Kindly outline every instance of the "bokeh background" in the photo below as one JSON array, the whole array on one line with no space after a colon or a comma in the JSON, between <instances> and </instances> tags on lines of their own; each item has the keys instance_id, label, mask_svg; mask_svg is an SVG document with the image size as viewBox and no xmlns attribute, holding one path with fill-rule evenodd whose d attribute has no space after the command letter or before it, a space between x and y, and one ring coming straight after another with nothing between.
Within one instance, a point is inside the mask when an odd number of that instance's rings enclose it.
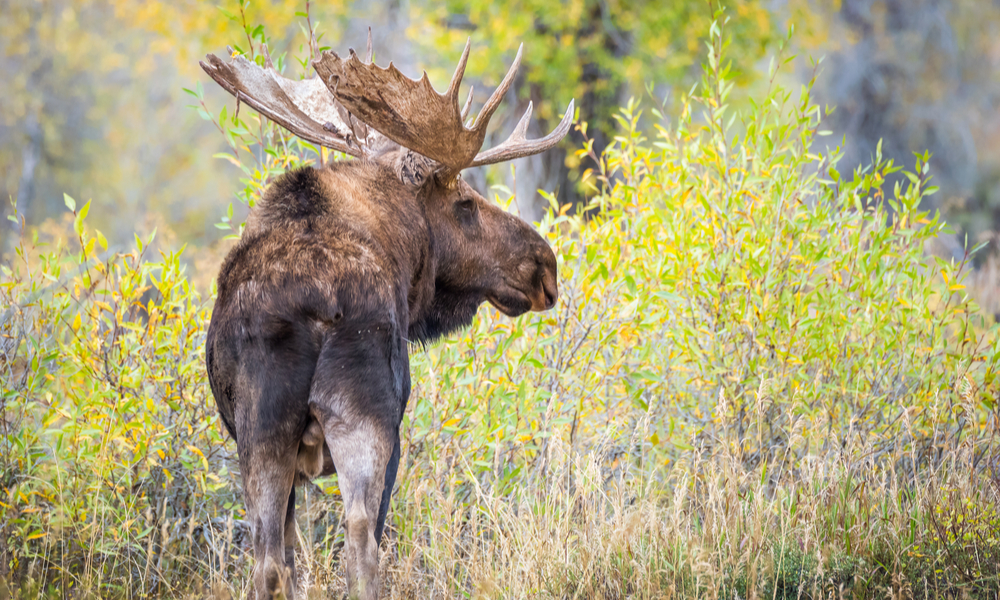
<instances>
[{"instance_id":1,"label":"bokeh background","mask_svg":"<svg viewBox=\"0 0 1000 600\"><path fill-rule=\"evenodd\" d=\"M488 146L505 139L530 100L534 105L533 136L549 131L572 96L580 123L558 150L463 176L536 225L557 256L561 294L556 310L509 319L485 305L470 327L431 345L410 347L413 392L403 422L403 451L381 570L390 598L911 598L997 598L1000 588L1000 265L994 231L1000 226L997 102L1000 0L729 0L722 12L716 0L374 0L213 0L0 0L0 191L3 195L0 256L0 598L246 598L252 559L235 445L221 429L205 373L205 337L214 301L212 281L254 197L286 167L323 158L242 109L201 71L198 58L234 48L259 59L263 40L287 77L307 76L311 31L323 32L317 46L362 49L371 26L376 60L445 87L467 38L474 42L466 76L481 105L524 43L524 66L489 131ZM335 477L302 485L296 522L300 587L309 597L344 597L342 507Z\"/></svg>"},{"instance_id":2,"label":"bokeh background","mask_svg":"<svg viewBox=\"0 0 1000 600\"><path fill-rule=\"evenodd\" d=\"M613 133L615 111L633 97L648 109L658 108L669 120L681 97L700 77L705 37L717 2L702 0L524 0L376 1L226 0L219 5L191 0L0 0L0 191L4 218L16 211L31 227L66 218L63 192L81 201L93 200L90 220L113 244L156 229L161 240L190 244L189 261L202 257L209 278L228 243L214 226L241 186L239 169L214 155L227 147L215 124L202 118L183 89L204 84L206 106L213 115L232 100L197 67L200 56L249 42L241 23L264 23L274 53L296 54L306 41L306 9L313 26L324 34L319 43L340 51L363 47L368 26L372 27L377 62L393 62L412 77L425 67L436 85L444 87L467 37L474 43L467 78L482 101L505 72L520 42L525 44L524 65L491 133L492 142L505 138L530 99L535 102L535 134L551 128L569 99L574 96L598 155ZM818 68L816 100L837 108L827 120L828 144L845 144L847 165L867 164L881 139L883 155L912 167L914 151L931 150L931 171L941 190L927 201L944 212L956 233L942 238L936 252L957 257L976 242L990 242L976 264L995 251L994 234L1000 225L1000 2L989 0L734 0L727 3L734 69L738 72L735 106L765 86L769 61L794 57L794 76L806 83ZM482 189L499 184L517 193L517 208L529 221L538 219L547 203L535 190L553 190L561 202L579 202L582 165L572 151L584 142L577 131L558 150L479 173L468 173ZM5 218L0 229L0 250L10 252L19 226ZM292 76L306 72L293 64Z\"/></svg>"}]
</instances>

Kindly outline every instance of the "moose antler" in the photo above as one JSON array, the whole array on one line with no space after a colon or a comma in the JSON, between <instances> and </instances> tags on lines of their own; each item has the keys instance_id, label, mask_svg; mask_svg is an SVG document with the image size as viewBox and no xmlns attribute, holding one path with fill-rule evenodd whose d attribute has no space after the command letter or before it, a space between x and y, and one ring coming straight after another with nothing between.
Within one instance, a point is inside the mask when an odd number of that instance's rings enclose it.
<instances>
[{"instance_id":1,"label":"moose antler","mask_svg":"<svg viewBox=\"0 0 1000 600\"><path fill-rule=\"evenodd\" d=\"M559 125L547 136L534 140L526 139L526 133L532 110L531 102L508 140L496 147L480 153L489 121L513 82L521 61L523 45L519 49L509 70L469 127L465 124L473 99L472 88L464 107L459 108L458 95L471 47L469 39L446 92L440 95L432 87L425 72L419 81L406 77L391 62L387 68L378 67L372 60L372 37L369 29L366 61L362 61L352 48L346 61L334 52L326 51L312 63L319 77L297 81L285 78L274 69L267 55L264 68L240 55L227 63L211 54L200 66L224 89L302 139L358 157L371 158L376 154L375 145L379 134L408 149L439 163L438 173L442 180L449 181L465 168L497 163L542 152L554 146L568 133L573 117L575 103L571 100Z\"/></svg>"},{"instance_id":2,"label":"moose antler","mask_svg":"<svg viewBox=\"0 0 1000 600\"><path fill-rule=\"evenodd\" d=\"M568 132L572 123L574 112L574 100L570 100L562 120L556 128L545 137L529 141L525 136L532 112L533 104L529 101L528 107L509 138L501 144L486 151L478 153L470 166L474 167L507 161L540 153L556 145Z\"/></svg>"},{"instance_id":3,"label":"moose antler","mask_svg":"<svg viewBox=\"0 0 1000 600\"><path fill-rule=\"evenodd\" d=\"M344 107L338 103L318 77L296 81L285 78L274 69L268 55L264 68L240 55L234 56L228 63L209 53L207 62L199 61L202 69L221 86L237 98L237 103L242 101L302 139L358 157L368 156L364 131L360 139L356 132L359 128L354 123ZM229 48L230 56L235 53Z\"/></svg>"},{"instance_id":4,"label":"moose antler","mask_svg":"<svg viewBox=\"0 0 1000 600\"><path fill-rule=\"evenodd\" d=\"M414 80L402 74L391 62L387 68L381 68L371 62L362 62L352 50L346 60L328 50L312 63L320 77L348 111L386 137L407 148L440 163L445 181L467 167L491 164L544 151L558 143L567 133L571 124L574 104L570 102L562 121L552 133L538 140L527 140L525 135L531 112L531 104L509 139L496 148L480 153L490 119L512 84L520 64L523 45L519 48L513 63L501 83L486 102L470 128L463 123L471 105L471 94L463 109L459 110L458 95L471 47L471 38L467 44L446 92L440 95L432 88L425 71L420 80Z\"/></svg>"}]
</instances>

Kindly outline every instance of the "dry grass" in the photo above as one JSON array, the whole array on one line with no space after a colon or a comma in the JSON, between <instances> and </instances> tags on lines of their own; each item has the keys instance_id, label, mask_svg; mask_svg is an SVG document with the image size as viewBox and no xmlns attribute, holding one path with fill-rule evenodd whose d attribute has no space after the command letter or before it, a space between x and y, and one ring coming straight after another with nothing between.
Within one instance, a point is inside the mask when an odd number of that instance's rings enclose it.
<instances>
[{"instance_id":1,"label":"dry grass","mask_svg":"<svg viewBox=\"0 0 1000 600\"><path fill-rule=\"evenodd\" d=\"M876 447L862 445L826 455L803 454L795 468L748 466L723 447L692 450L682 462L658 466L640 442L610 460L607 452L570 453L568 444L553 430L546 475L537 487L499 496L475 486L468 490L451 484L468 476L460 455L447 457L435 480L423 481L415 497L397 497L392 520L420 531L411 541L391 530L382 551L382 574L387 598L940 598L996 598L1000 590L1000 517L997 512L997 485L975 464L979 450L968 446L943 450L933 461L916 459L921 466L909 480L899 472L914 457L884 455L875 461ZM169 540L157 560L123 597L143 597L138 588L164 598L244 598L249 562L245 529L233 519L212 525L163 521L160 536ZM343 542L338 532L339 504L336 497L312 488L304 490L299 519L299 590L305 598L342 598L346 591L338 556ZM28 582L41 575L30 564L17 597L91 597L84 579L75 579L71 589L52 587L48 595ZM155 574L164 560L189 563L188 580L161 581Z\"/></svg>"}]
</instances>

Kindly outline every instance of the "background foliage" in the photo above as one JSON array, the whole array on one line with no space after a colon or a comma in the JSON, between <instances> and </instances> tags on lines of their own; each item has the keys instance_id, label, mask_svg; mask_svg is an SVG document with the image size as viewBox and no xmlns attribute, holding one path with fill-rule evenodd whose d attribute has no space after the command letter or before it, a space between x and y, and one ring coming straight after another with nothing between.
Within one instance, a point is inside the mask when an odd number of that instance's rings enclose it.
<instances>
[{"instance_id":1,"label":"background foliage","mask_svg":"<svg viewBox=\"0 0 1000 600\"><path fill-rule=\"evenodd\" d=\"M196 63L207 52L222 53L227 43L244 47L262 23L274 50L301 55L306 25L296 13L308 7L322 43L340 50L363 46L366 28L373 27L378 61L393 61L414 77L425 67L440 87L447 80L467 35L475 42L468 79L484 97L506 69L519 42L526 43L523 72L490 133L489 144L505 137L529 100L534 100L540 133L574 96L599 153L611 139L615 126L611 115L632 96L657 105L667 98L666 115L676 118L684 95L699 78L698 57L717 1L695 0L662 3L591 0L484 2L461 0L439 3L394 0L305 2L286 0L230 0L220 3L113 0L0 0L0 73L6 85L0 115L0 192L6 217L12 201L31 227L60 217L63 193L95 201L91 220L115 245L127 243L137 228L146 236L156 227L160 243L189 243L194 251L186 256L199 285L206 286L226 248L210 226L240 173L231 164L205 159L224 148L216 128L185 108L183 89L206 79ZM925 199L928 208L942 207L957 232L940 238L936 254L960 259L966 248L996 237L997 125L997 6L972 0L924 1L868 0L764 2L743 0L728 3L736 85L730 102L745 109L747 98L763 91L767 61L790 26L797 30L792 53L827 58L814 90L819 104L839 107L827 122L834 135L823 142L839 145L843 135L847 170L872 162L872 148L882 138L884 155L903 165L914 151L932 151L931 171L943 193ZM586 199L579 180L587 167L574 154L583 139L575 133L560 151L515 162L514 167L467 175L481 187L500 182L516 194L519 211L531 220L539 220L547 205L535 190L548 189L566 204ZM808 81L814 73L804 60L783 76L786 86ZM231 98L212 84L205 102L214 114ZM19 228L0 228L0 251L10 257ZM975 260L985 264L995 247Z\"/></svg>"},{"instance_id":2,"label":"background foliage","mask_svg":"<svg viewBox=\"0 0 1000 600\"><path fill-rule=\"evenodd\" d=\"M1000 590L1000 531L995 443L1000 355L997 327L967 292L969 261L933 257L924 247L948 230L938 214L922 207L933 192L926 153L906 169L873 148L874 164L852 169L819 142L824 121L806 86L793 92L780 84L781 53L744 111L729 103L735 86L724 13L711 23L700 85L678 99L678 117L631 100L613 115L616 126L604 151L595 151L591 127L580 124L582 177L590 211L576 211L547 193L550 206L538 226L557 252L562 294L555 310L511 320L484 306L470 330L413 354L414 398L405 417L402 465L381 567L392 597L713 597L903 597L945 594L993 598ZM91 206L63 197L71 222L25 233L0 275L2 400L0 407L0 595L34 597L237 597L246 590L249 548L232 445L222 434L205 379L202 352L213 291L192 285L182 249L154 252L151 234L117 249L88 221ZM271 175L321 158L245 108L239 116L210 112L196 86L192 101L223 133L226 160L242 170L244 187L235 206L250 205ZM345 591L338 556L343 543L335 477L305 486L299 512L301 583L310 598ZM220 227L238 234L240 215L231 208ZM512 210L514 197L496 197Z\"/></svg>"}]
</instances>

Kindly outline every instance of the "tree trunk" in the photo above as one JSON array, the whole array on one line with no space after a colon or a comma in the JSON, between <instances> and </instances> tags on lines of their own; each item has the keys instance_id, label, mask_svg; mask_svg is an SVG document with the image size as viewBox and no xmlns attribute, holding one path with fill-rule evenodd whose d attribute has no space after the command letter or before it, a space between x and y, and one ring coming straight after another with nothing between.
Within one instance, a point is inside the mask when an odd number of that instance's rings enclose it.
<instances>
[{"instance_id":1,"label":"tree trunk","mask_svg":"<svg viewBox=\"0 0 1000 600\"><path fill-rule=\"evenodd\" d=\"M30 111L25 121L26 144L22 150L22 167L16 199L16 210L18 222L13 225L15 231L19 233L21 220L25 218L29 205L35 194L36 169L40 161L43 138L42 131L36 111Z\"/></svg>"},{"instance_id":2,"label":"tree trunk","mask_svg":"<svg viewBox=\"0 0 1000 600\"><path fill-rule=\"evenodd\" d=\"M518 205L522 217L530 221L539 220L548 207L548 202L536 192L540 188L556 194L560 204L580 205L586 198L577 187L579 178L569 179L569 169L565 166L566 150L560 146L543 154L516 161L517 175L510 187L516 192ZM588 136L594 141L593 150L599 157L611 141L610 133L617 125L613 118L624 101L625 85L620 81L609 89L601 89L600 82L615 81L615 76L601 67L596 61L583 64L581 81L587 86L583 98L577 98L580 120L588 123ZM605 50L620 59L631 53L633 43L630 33L620 30L611 20L604 2L591 2L588 18L581 23L577 38L584 38L597 34ZM555 123L537 121L534 125L538 130L536 135L545 135ZM582 146L585 140L579 133L572 131L567 137L574 146ZM596 166L587 158L578 167L579 173ZM541 99L540 90L530 90L536 105ZM521 107L514 118L519 118L525 107Z\"/></svg>"}]
</instances>

